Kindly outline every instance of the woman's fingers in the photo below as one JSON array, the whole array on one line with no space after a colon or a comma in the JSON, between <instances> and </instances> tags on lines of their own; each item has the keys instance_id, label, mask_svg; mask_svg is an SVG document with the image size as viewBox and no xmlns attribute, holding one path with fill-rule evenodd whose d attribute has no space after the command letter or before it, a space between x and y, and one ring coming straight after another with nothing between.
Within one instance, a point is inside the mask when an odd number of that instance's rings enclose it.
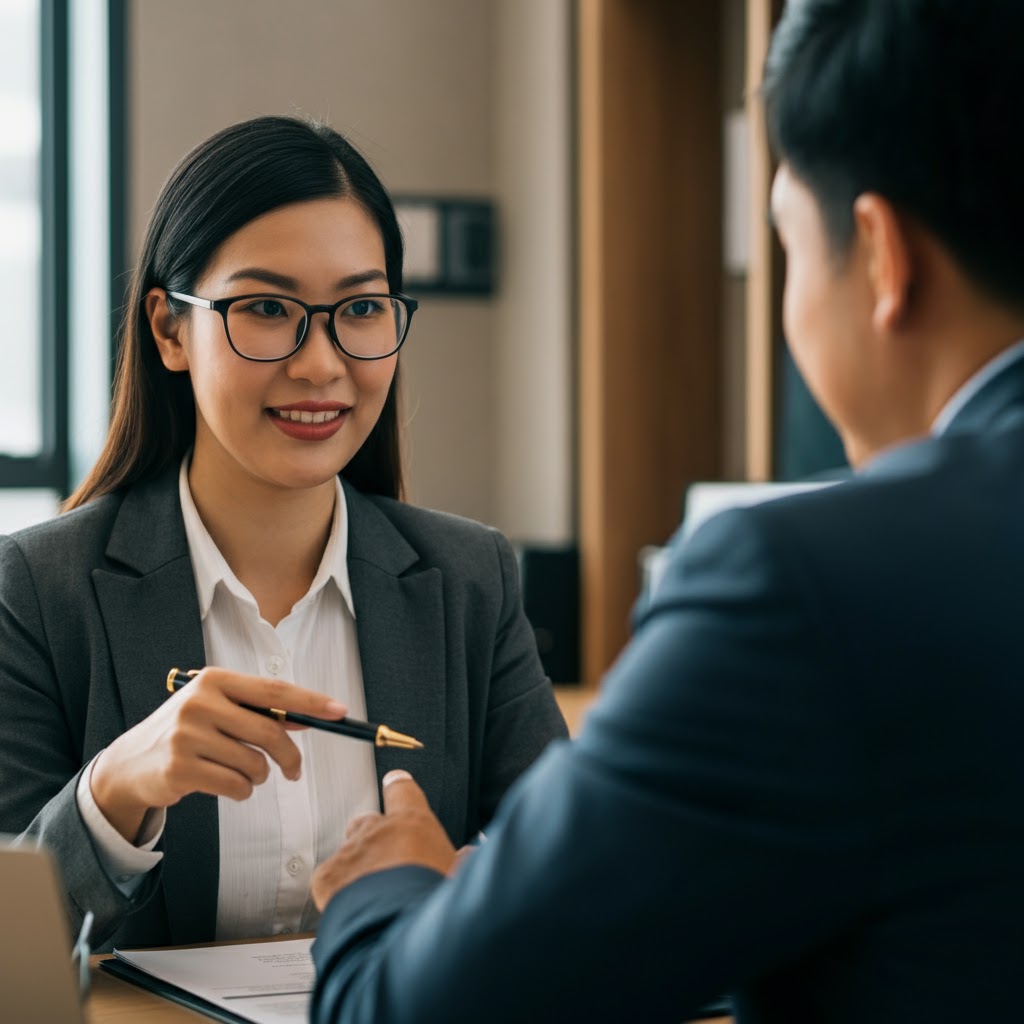
<instances>
[{"instance_id":1,"label":"woman's fingers","mask_svg":"<svg viewBox=\"0 0 1024 1024\"><path fill-rule=\"evenodd\" d=\"M209 667L200 672L148 718L120 736L104 752L93 768L92 789L101 811L124 837L133 838L148 807L170 806L193 791L245 800L269 775L268 757L278 764L287 779L300 778L301 754L282 723L251 709L276 709L330 719L343 717L347 708L325 695L278 680L269 680Z\"/></svg>"},{"instance_id":2,"label":"woman's fingers","mask_svg":"<svg viewBox=\"0 0 1024 1024\"><path fill-rule=\"evenodd\" d=\"M245 675L215 668L206 668L200 672L189 686L207 679L236 704L249 704L255 707L271 708L333 720L344 717L347 712L345 705L324 694L297 686L288 682Z\"/></svg>"},{"instance_id":3,"label":"woman's fingers","mask_svg":"<svg viewBox=\"0 0 1024 1024\"><path fill-rule=\"evenodd\" d=\"M281 723L225 699L214 721L217 730L237 747L248 750L243 744L250 744L266 752L280 767L285 777L294 780L299 778L301 770L301 753Z\"/></svg>"},{"instance_id":4,"label":"woman's fingers","mask_svg":"<svg viewBox=\"0 0 1024 1024\"><path fill-rule=\"evenodd\" d=\"M187 778L183 780L186 784L187 793L202 793L218 797L222 796L238 801L246 800L251 795L254 788L253 781L246 775L216 761L197 758L190 763Z\"/></svg>"},{"instance_id":5,"label":"woman's fingers","mask_svg":"<svg viewBox=\"0 0 1024 1024\"><path fill-rule=\"evenodd\" d=\"M278 763L287 778L298 779L301 768L301 754L287 734L289 729L273 719L252 709L274 709L332 719L343 717L347 710L344 705L322 694L282 681L244 675L217 668L206 668L180 693L192 707L182 709L182 715L193 713L234 739L260 747Z\"/></svg>"},{"instance_id":6,"label":"woman's fingers","mask_svg":"<svg viewBox=\"0 0 1024 1024\"><path fill-rule=\"evenodd\" d=\"M204 736L195 749L194 756L230 769L245 779L253 786L259 786L269 778L270 768L267 757L260 751L223 733L211 732Z\"/></svg>"}]
</instances>

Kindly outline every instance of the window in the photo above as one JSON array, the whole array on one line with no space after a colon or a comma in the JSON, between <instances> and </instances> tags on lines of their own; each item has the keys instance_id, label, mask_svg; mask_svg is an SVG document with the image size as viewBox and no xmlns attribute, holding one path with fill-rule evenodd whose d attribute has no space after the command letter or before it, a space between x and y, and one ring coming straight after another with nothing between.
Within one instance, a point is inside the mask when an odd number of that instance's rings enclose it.
<instances>
[{"instance_id":1,"label":"window","mask_svg":"<svg viewBox=\"0 0 1024 1024\"><path fill-rule=\"evenodd\" d=\"M0 36L5 42L5 59L0 64L0 213L0 309L4 310L0 351L0 532L53 513L58 495L67 489L66 263L66 83L67 79L66 10L63 0L0 0Z\"/></svg>"}]
</instances>

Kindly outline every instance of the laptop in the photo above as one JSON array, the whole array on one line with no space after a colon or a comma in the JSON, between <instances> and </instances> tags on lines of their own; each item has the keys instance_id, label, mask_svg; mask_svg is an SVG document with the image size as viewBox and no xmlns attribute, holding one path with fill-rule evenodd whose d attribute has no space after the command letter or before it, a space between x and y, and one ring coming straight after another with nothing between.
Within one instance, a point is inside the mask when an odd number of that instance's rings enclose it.
<instances>
[{"instance_id":1,"label":"laptop","mask_svg":"<svg viewBox=\"0 0 1024 1024\"><path fill-rule=\"evenodd\" d=\"M0 1008L1 1019L22 1024L85 1024L80 998L78 971L71 961L72 940L69 934L56 867L50 855L43 849L24 846L14 846L0 838Z\"/></svg>"}]
</instances>

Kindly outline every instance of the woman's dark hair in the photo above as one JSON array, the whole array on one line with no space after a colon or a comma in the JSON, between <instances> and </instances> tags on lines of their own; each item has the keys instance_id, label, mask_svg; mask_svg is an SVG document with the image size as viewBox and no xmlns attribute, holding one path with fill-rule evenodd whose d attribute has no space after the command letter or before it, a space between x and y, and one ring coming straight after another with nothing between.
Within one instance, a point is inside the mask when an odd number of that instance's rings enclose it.
<instances>
[{"instance_id":1,"label":"woman's dark hair","mask_svg":"<svg viewBox=\"0 0 1024 1024\"><path fill-rule=\"evenodd\" d=\"M63 505L68 510L97 497L156 476L180 461L196 437L194 400L189 374L168 372L162 364L142 302L153 287L190 294L220 245L232 234L261 215L288 204L327 197L347 197L356 200L374 220L382 235L389 291L401 291L403 243L390 197L368 163L340 134L327 126L284 116L264 116L229 127L200 144L179 163L166 182L155 205L132 280L121 332L110 427L103 451L87 477ZM360 491L401 498L403 489L398 393L397 368L380 417L365 442L341 472Z\"/></svg>"},{"instance_id":2,"label":"woman's dark hair","mask_svg":"<svg viewBox=\"0 0 1024 1024\"><path fill-rule=\"evenodd\" d=\"M1019 54L1024 36L1023 0L790 0L772 40L763 85L770 137L777 153L817 198L834 251L846 253L854 233L853 204L858 194L876 192L915 219L942 242L975 285L1011 308L1024 310L1024 261L1020 244L1024 229L1024 188L1019 181L1024 160L1024 134L1019 127L1024 96Z\"/></svg>"}]
</instances>

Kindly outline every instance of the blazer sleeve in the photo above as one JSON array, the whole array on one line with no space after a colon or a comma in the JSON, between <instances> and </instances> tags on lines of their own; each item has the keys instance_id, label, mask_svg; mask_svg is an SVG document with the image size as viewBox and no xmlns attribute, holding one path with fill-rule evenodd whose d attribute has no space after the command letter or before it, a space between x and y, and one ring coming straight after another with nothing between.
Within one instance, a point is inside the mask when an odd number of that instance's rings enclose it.
<instances>
[{"instance_id":1,"label":"blazer sleeve","mask_svg":"<svg viewBox=\"0 0 1024 1024\"><path fill-rule=\"evenodd\" d=\"M14 538L0 538L0 831L15 835L18 842L46 845L55 857L63 877L70 928L76 932L86 911L94 912L93 947L101 945L128 913L144 904L155 890L160 870L151 871L132 899L126 898L103 870L77 806L76 787L83 764L71 725L67 703L54 670L36 588L29 566Z\"/></svg>"},{"instance_id":2,"label":"blazer sleeve","mask_svg":"<svg viewBox=\"0 0 1024 1024\"><path fill-rule=\"evenodd\" d=\"M720 515L672 555L665 575L575 744L554 744L502 803L486 842L449 881L413 866L369 874L336 895L324 914L314 948L318 977L312 1008L314 1022L675 1020L722 992L766 974L837 935L864 911L871 872L861 711L843 662L812 567L797 543L748 512Z\"/></svg>"},{"instance_id":3,"label":"blazer sleeve","mask_svg":"<svg viewBox=\"0 0 1024 1024\"><path fill-rule=\"evenodd\" d=\"M526 617L521 598L517 565L511 545L501 533L489 530L495 543L502 590L501 609L495 639L483 741L484 758L480 794L480 814L484 824L491 819L500 800L513 783L539 756L552 740L568 736L567 728L556 701L550 680L545 675L540 660L533 631Z\"/></svg>"}]
</instances>

